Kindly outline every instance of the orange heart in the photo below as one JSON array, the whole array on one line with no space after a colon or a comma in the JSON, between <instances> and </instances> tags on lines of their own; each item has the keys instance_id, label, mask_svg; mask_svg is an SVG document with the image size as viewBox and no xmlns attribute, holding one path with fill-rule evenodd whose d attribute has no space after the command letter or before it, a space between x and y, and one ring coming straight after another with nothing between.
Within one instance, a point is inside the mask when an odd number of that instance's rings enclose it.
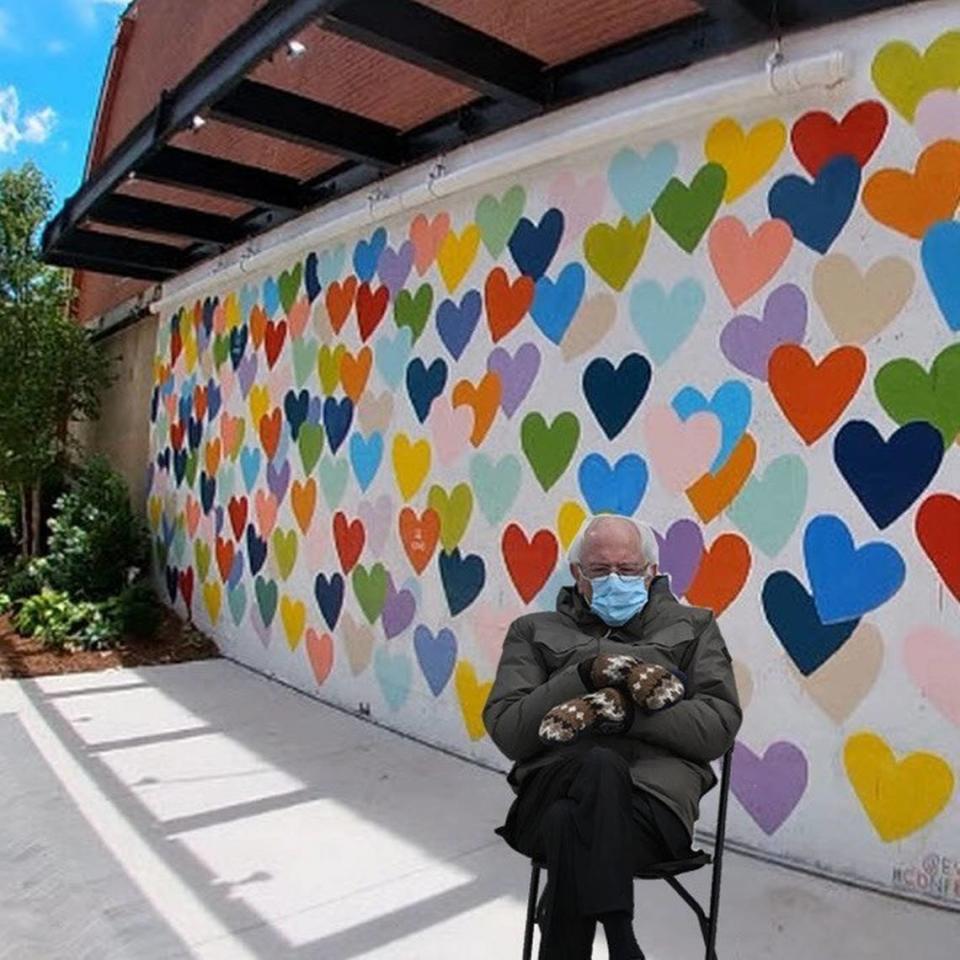
<instances>
[{"instance_id":1,"label":"orange heart","mask_svg":"<svg viewBox=\"0 0 960 960\"><path fill-rule=\"evenodd\" d=\"M201 507L199 501L192 496L188 496L186 500L185 506L186 524L188 532L191 538L195 536L201 515Z\"/></svg>"},{"instance_id":2,"label":"orange heart","mask_svg":"<svg viewBox=\"0 0 960 960\"><path fill-rule=\"evenodd\" d=\"M249 325L251 340L255 348L259 348L262 344L264 340L268 319L266 312L260 305L255 305L251 310Z\"/></svg>"},{"instance_id":3,"label":"orange heart","mask_svg":"<svg viewBox=\"0 0 960 960\"><path fill-rule=\"evenodd\" d=\"M737 443L725 464L715 473L706 473L686 490L686 494L701 520L706 523L720 514L732 501L740 491L752 471L756 458L756 443L751 434L745 433Z\"/></svg>"},{"instance_id":4,"label":"orange heart","mask_svg":"<svg viewBox=\"0 0 960 960\"><path fill-rule=\"evenodd\" d=\"M432 559L440 534L440 516L433 508L427 508L419 518L411 507L404 507L399 514L399 529L401 541L410 563L418 574L422 573Z\"/></svg>"},{"instance_id":5,"label":"orange heart","mask_svg":"<svg viewBox=\"0 0 960 960\"><path fill-rule=\"evenodd\" d=\"M281 411L279 407L275 407L271 413L262 415L259 422L259 433L262 446L269 459L273 459L278 447L282 425Z\"/></svg>"},{"instance_id":6,"label":"orange heart","mask_svg":"<svg viewBox=\"0 0 960 960\"><path fill-rule=\"evenodd\" d=\"M884 169L873 174L863 189L863 202L869 213L878 221L915 239L921 239L932 224L942 220L951 220L960 202L960 140L942 140L934 143L921 153L913 174L900 169Z\"/></svg>"},{"instance_id":7,"label":"orange heart","mask_svg":"<svg viewBox=\"0 0 960 960\"><path fill-rule=\"evenodd\" d=\"M306 632L306 646L308 657L318 685L323 683L329 675L333 665L333 640L329 633L318 634L314 627L309 627Z\"/></svg>"},{"instance_id":8,"label":"orange heart","mask_svg":"<svg viewBox=\"0 0 960 960\"><path fill-rule=\"evenodd\" d=\"M222 411L220 419L220 436L224 452L230 455L233 451L233 446L237 436L239 417L231 417L227 411Z\"/></svg>"},{"instance_id":9,"label":"orange heart","mask_svg":"<svg viewBox=\"0 0 960 960\"><path fill-rule=\"evenodd\" d=\"M441 243L450 229L450 219L449 214L444 212L436 215L431 222L424 214L420 214L411 221L409 235L414 247L414 262L418 273L422 276L429 268L435 259Z\"/></svg>"},{"instance_id":10,"label":"orange heart","mask_svg":"<svg viewBox=\"0 0 960 960\"><path fill-rule=\"evenodd\" d=\"M203 420L205 414L207 409L207 391L205 386L198 385L194 390L193 396L195 413L198 420Z\"/></svg>"},{"instance_id":11,"label":"orange heart","mask_svg":"<svg viewBox=\"0 0 960 960\"><path fill-rule=\"evenodd\" d=\"M513 330L520 322L532 303L535 287L533 279L527 276L520 276L511 284L503 267L495 267L488 276L484 288L488 324L493 342L496 342Z\"/></svg>"},{"instance_id":12,"label":"orange heart","mask_svg":"<svg viewBox=\"0 0 960 960\"><path fill-rule=\"evenodd\" d=\"M325 301L331 325L335 333L339 334L349 315L353 306L357 288L357 278L351 275L342 282L334 281L328 286Z\"/></svg>"},{"instance_id":13,"label":"orange heart","mask_svg":"<svg viewBox=\"0 0 960 960\"><path fill-rule=\"evenodd\" d=\"M726 533L719 536L703 554L699 567L693 581L685 594L686 600L693 605L710 608L717 617L736 599L745 584L751 565L751 555L746 541L738 534Z\"/></svg>"},{"instance_id":14,"label":"orange heart","mask_svg":"<svg viewBox=\"0 0 960 960\"><path fill-rule=\"evenodd\" d=\"M341 361L340 378L345 392L356 405L364 390L371 370L373 356L370 346L364 346L355 356L349 352L344 352Z\"/></svg>"},{"instance_id":15,"label":"orange heart","mask_svg":"<svg viewBox=\"0 0 960 960\"><path fill-rule=\"evenodd\" d=\"M234 557L234 542L217 535L215 549L218 568L220 575L222 581L226 582L230 575Z\"/></svg>"},{"instance_id":16,"label":"orange heart","mask_svg":"<svg viewBox=\"0 0 960 960\"><path fill-rule=\"evenodd\" d=\"M316 480L312 476L302 483L296 479L293 483L291 490L292 508L298 524L302 532L306 534L310 526L315 509L317 490Z\"/></svg>"},{"instance_id":17,"label":"orange heart","mask_svg":"<svg viewBox=\"0 0 960 960\"><path fill-rule=\"evenodd\" d=\"M772 352L768 365L768 382L774 397L787 419L808 445L816 441L833 425L850 402L858 389L866 370L866 359L862 350L855 346L841 346L827 354L818 365L805 348L796 344L782 344Z\"/></svg>"},{"instance_id":18,"label":"orange heart","mask_svg":"<svg viewBox=\"0 0 960 960\"><path fill-rule=\"evenodd\" d=\"M205 464L208 477L213 477L216 473L219 465L221 453L221 443L220 438L214 438L205 445L204 453L205 455Z\"/></svg>"},{"instance_id":19,"label":"orange heart","mask_svg":"<svg viewBox=\"0 0 960 960\"><path fill-rule=\"evenodd\" d=\"M470 439L475 447L480 445L490 428L496 415L500 402L502 389L499 375L491 371L486 374L476 386L468 380L460 380L454 388L452 396L454 408L466 404L474 410L474 424Z\"/></svg>"}]
</instances>

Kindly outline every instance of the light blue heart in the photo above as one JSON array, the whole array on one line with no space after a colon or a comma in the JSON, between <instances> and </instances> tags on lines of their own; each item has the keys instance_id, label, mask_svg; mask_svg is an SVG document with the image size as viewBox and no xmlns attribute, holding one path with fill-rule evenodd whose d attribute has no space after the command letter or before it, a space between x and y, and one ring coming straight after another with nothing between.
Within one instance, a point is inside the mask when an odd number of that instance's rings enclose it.
<instances>
[{"instance_id":1,"label":"light blue heart","mask_svg":"<svg viewBox=\"0 0 960 960\"><path fill-rule=\"evenodd\" d=\"M272 318L276 313L280 303L279 288L277 280L273 276L269 276L263 281L262 294L263 306L267 316Z\"/></svg>"},{"instance_id":2,"label":"light blue heart","mask_svg":"<svg viewBox=\"0 0 960 960\"><path fill-rule=\"evenodd\" d=\"M678 151L674 144L665 141L657 144L643 155L628 147L624 147L613 157L608 170L608 180L611 190L624 213L632 220L638 220L649 211L676 169L678 161Z\"/></svg>"},{"instance_id":3,"label":"light blue heart","mask_svg":"<svg viewBox=\"0 0 960 960\"><path fill-rule=\"evenodd\" d=\"M186 548L186 532L182 518L179 517L175 525L173 538L170 551L175 561L179 564L183 559Z\"/></svg>"},{"instance_id":4,"label":"light blue heart","mask_svg":"<svg viewBox=\"0 0 960 960\"><path fill-rule=\"evenodd\" d=\"M580 490L592 513L612 513L629 517L636 511L644 495L648 481L648 470L645 461L636 454L625 454L613 466L600 453L591 453L581 462L578 472Z\"/></svg>"},{"instance_id":5,"label":"light blue heart","mask_svg":"<svg viewBox=\"0 0 960 960\"><path fill-rule=\"evenodd\" d=\"M381 336L375 343L375 360L377 369L384 381L393 389L397 389L404 375L411 350L412 340L412 331L407 327L402 327L392 338L386 335Z\"/></svg>"},{"instance_id":6,"label":"light blue heart","mask_svg":"<svg viewBox=\"0 0 960 960\"><path fill-rule=\"evenodd\" d=\"M383 453L383 438L381 432L374 432L367 440L360 433L353 433L350 438L349 449L350 460L356 477L361 490L365 491L373 480L381 464Z\"/></svg>"},{"instance_id":7,"label":"light blue heart","mask_svg":"<svg viewBox=\"0 0 960 960\"><path fill-rule=\"evenodd\" d=\"M235 626L239 626L245 614L247 601L246 592L243 583L239 583L235 586L228 589L228 603Z\"/></svg>"},{"instance_id":8,"label":"light blue heart","mask_svg":"<svg viewBox=\"0 0 960 960\"><path fill-rule=\"evenodd\" d=\"M412 660L402 649L392 653L384 644L376 647L374 658L374 671L384 699L391 710L398 710L408 698L412 677Z\"/></svg>"},{"instance_id":9,"label":"light blue heart","mask_svg":"<svg viewBox=\"0 0 960 960\"><path fill-rule=\"evenodd\" d=\"M585 287L585 272L582 264L573 261L563 268L555 281L544 275L536 281L535 293L530 312L536 324L547 337L557 345L561 342L581 303Z\"/></svg>"},{"instance_id":10,"label":"light blue heart","mask_svg":"<svg viewBox=\"0 0 960 960\"><path fill-rule=\"evenodd\" d=\"M505 518L514 502L520 487L522 476L521 464L518 458L511 454L504 455L496 464L486 453L477 453L471 458L469 470L472 486L482 513L491 525L497 525Z\"/></svg>"},{"instance_id":11,"label":"light blue heart","mask_svg":"<svg viewBox=\"0 0 960 960\"><path fill-rule=\"evenodd\" d=\"M245 487L248 493L252 492L257 482L262 463L262 454L260 448L245 446L241 449L240 456L241 470L243 477Z\"/></svg>"},{"instance_id":12,"label":"light blue heart","mask_svg":"<svg viewBox=\"0 0 960 960\"><path fill-rule=\"evenodd\" d=\"M924 237L921 249L921 257L926 277L939 307L949 328L954 331L960 330L960 221L941 221L930 228Z\"/></svg>"},{"instance_id":13,"label":"light blue heart","mask_svg":"<svg viewBox=\"0 0 960 960\"><path fill-rule=\"evenodd\" d=\"M252 284L244 284L240 290L239 299L242 320L245 324L249 321L250 315L253 308L257 303L259 298L259 292L256 286Z\"/></svg>"},{"instance_id":14,"label":"light blue heart","mask_svg":"<svg viewBox=\"0 0 960 960\"><path fill-rule=\"evenodd\" d=\"M305 385L313 372L317 367L318 343L317 338L311 338L293 340L293 361L295 381L298 388Z\"/></svg>"},{"instance_id":15,"label":"light blue heart","mask_svg":"<svg viewBox=\"0 0 960 960\"><path fill-rule=\"evenodd\" d=\"M326 455L320 459L318 467L321 488L329 509L334 510L338 507L344 494L349 474L349 469L347 461L343 459L334 459Z\"/></svg>"},{"instance_id":16,"label":"light blue heart","mask_svg":"<svg viewBox=\"0 0 960 960\"><path fill-rule=\"evenodd\" d=\"M644 343L650 356L658 365L664 363L675 350L686 340L702 313L705 303L705 292L700 282L694 278L688 277L678 282L668 294L657 280L648 280L634 286L631 292L630 303L631 320L636 331Z\"/></svg>"},{"instance_id":17,"label":"light blue heart","mask_svg":"<svg viewBox=\"0 0 960 960\"><path fill-rule=\"evenodd\" d=\"M770 461L761 478L753 474L726 512L727 516L747 538L751 544L769 557L775 557L788 542L802 515L806 504L808 491L808 473L803 458L787 453Z\"/></svg>"},{"instance_id":18,"label":"light blue heart","mask_svg":"<svg viewBox=\"0 0 960 960\"><path fill-rule=\"evenodd\" d=\"M336 247L325 250L319 255L319 274L323 288L325 288L339 279L344 268L346 257L346 249L344 244L340 243Z\"/></svg>"},{"instance_id":19,"label":"light blue heart","mask_svg":"<svg viewBox=\"0 0 960 960\"><path fill-rule=\"evenodd\" d=\"M235 493L236 487L236 468L234 463L227 461L220 464L217 475L217 490L219 502L225 505Z\"/></svg>"},{"instance_id":20,"label":"light blue heart","mask_svg":"<svg viewBox=\"0 0 960 960\"><path fill-rule=\"evenodd\" d=\"M742 381L730 380L723 383L708 401L702 392L693 387L687 386L677 393L672 402L674 410L683 422L697 412L708 411L717 416L721 423L722 429L720 448L709 470L713 473L722 467L743 435L749 423L752 411L752 396L748 386Z\"/></svg>"}]
</instances>

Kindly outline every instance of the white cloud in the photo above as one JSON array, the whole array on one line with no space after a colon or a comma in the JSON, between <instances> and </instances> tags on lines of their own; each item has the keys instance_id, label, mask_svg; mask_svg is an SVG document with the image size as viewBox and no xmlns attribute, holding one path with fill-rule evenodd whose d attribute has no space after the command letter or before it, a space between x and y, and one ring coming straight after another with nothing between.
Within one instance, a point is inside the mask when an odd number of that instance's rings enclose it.
<instances>
[{"instance_id":1,"label":"white cloud","mask_svg":"<svg viewBox=\"0 0 960 960\"><path fill-rule=\"evenodd\" d=\"M15 152L20 142L43 143L48 139L56 121L56 114L52 107L46 107L20 116L20 104L16 88L11 85L5 88L0 88L0 153L10 153Z\"/></svg>"}]
</instances>

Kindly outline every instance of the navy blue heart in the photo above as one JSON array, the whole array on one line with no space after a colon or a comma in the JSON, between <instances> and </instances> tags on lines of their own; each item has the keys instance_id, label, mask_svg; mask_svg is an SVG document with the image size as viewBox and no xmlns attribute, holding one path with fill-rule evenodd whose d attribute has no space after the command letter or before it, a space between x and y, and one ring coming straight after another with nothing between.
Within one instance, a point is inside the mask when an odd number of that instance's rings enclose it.
<instances>
[{"instance_id":1,"label":"navy blue heart","mask_svg":"<svg viewBox=\"0 0 960 960\"><path fill-rule=\"evenodd\" d=\"M326 434L330 444L331 451L335 453L343 442L349 431L353 414L353 403L349 397L344 397L338 401L333 397L327 397L324 402L323 409L323 421Z\"/></svg>"},{"instance_id":2,"label":"navy blue heart","mask_svg":"<svg viewBox=\"0 0 960 960\"><path fill-rule=\"evenodd\" d=\"M771 216L787 222L797 240L820 253L826 253L847 222L857 199L862 169L853 157L841 154L828 161L821 169L812 183L800 176L793 174L782 177L772 185L768 197L768 205Z\"/></svg>"},{"instance_id":3,"label":"navy blue heart","mask_svg":"<svg viewBox=\"0 0 960 960\"><path fill-rule=\"evenodd\" d=\"M320 610L329 629L333 630L339 618L344 598L344 579L340 573L335 573L329 578L322 572L315 577L314 591Z\"/></svg>"},{"instance_id":4,"label":"navy blue heart","mask_svg":"<svg viewBox=\"0 0 960 960\"><path fill-rule=\"evenodd\" d=\"M203 510L205 514L212 510L216 489L216 477L207 475L206 471L201 471L200 478L200 497Z\"/></svg>"},{"instance_id":5,"label":"navy blue heart","mask_svg":"<svg viewBox=\"0 0 960 960\"><path fill-rule=\"evenodd\" d=\"M611 361L602 357L597 357L589 363L583 374L583 389L588 403L608 439L613 439L621 432L635 413L646 394L650 384L652 370L649 361L639 353L631 353L622 359L619 366L615 368Z\"/></svg>"},{"instance_id":6,"label":"navy blue heart","mask_svg":"<svg viewBox=\"0 0 960 960\"><path fill-rule=\"evenodd\" d=\"M437 327L440 338L455 360L459 359L474 333L481 312L482 300L478 290L470 290L462 298L459 306L452 299L445 299L439 306L437 312Z\"/></svg>"},{"instance_id":7,"label":"navy blue heart","mask_svg":"<svg viewBox=\"0 0 960 960\"><path fill-rule=\"evenodd\" d=\"M176 526L174 522L169 519L165 513L161 515L161 533L163 542L165 547L169 548L172 544L176 531Z\"/></svg>"},{"instance_id":8,"label":"navy blue heart","mask_svg":"<svg viewBox=\"0 0 960 960\"><path fill-rule=\"evenodd\" d=\"M203 422L198 418L190 417L188 421L188 443L190 449L198 449L201 443L203 436Z\"/></svg>"},{"instance_id":9,"label":"navy blue heart","mask_svg":"<svg viewBox=\"0 0 960 960\"><path fill-rule=\"evenodd\" d=\"M188 453L186 449L182 449L174 452L174 475L176 480L177 486L181 485L185 477Z\"/></svg>"},{"instance_id":10,"label":"navy blue heart","mask_svg":"<svg viewBox=\"0 0 960 960\"><path fill-rule=\"evenodd\" d=\"M762 590L762 602L766 617L785 650L804 676L809 676L839 650L852 634L859 622L859 618L828 625L823 624L817 613L813 598L798 579L789 571L778 571L767 577Z\"/></svg>"},{"instance_id":11,"label":"navy blue heart","mask_svg":"<svg viewBox=\"0 0 960 960\"><path fill-rule=\"evenodd\" d=\"M485 566L481 556L469 554L462 558L458 547L451 552L441 551L438 559L442 583L451 615L455 616L464 610L476 599L483 587L485 580Z\"/></svg>"},{"instance_id":12,"label":"navy blue heart","mask_svg":"<svg viewBox=\"0 0 960 960\"><path fill-rule=\"evenodd\" d=\"M156 462L158 468L169 473L171 458L171 448L167 445L163 450L158 453Z\"/></svg>"},{"instance_id":13,"label":"navy blue heart","mask_svg":"<svg viewBox=\"0 0 960 960\"><path fill-rule=\"evenodd\" d=\"M166 587L171 603L175 602L177 594L178 584L178 570L176 567L168 566L165 569Z\"/></svg>"},{"instance_id":14,"label":"navy blue heart","mask_svg":"<svg viewBox=\"0 0 960 960\"><path fill-rule=\"evenodd\" d=\"M159 387L155 385L151 393L150 414L150 422L155 423L157 418L159 402Z\"/></svg>"},{"instance_id":15,"label":"navy blue heart","mask_svg":"<svg viewBox=\"0 0 960 960\"><path fill-rule=\"evenodd\" d=\"M418 419L421 423L425 422L434 399L442 393L447 379L447 365L442 358L435 359L427 369L422 359L417 357L408 364L406 372L406 382L408 394Z\"/></svg>"},{"instance_id":16,"label":"navy blue heart","mask_svg":"<svg viewBox=\"0 0 960 960\"><path fill-rule=\"evenodd\" d=\"M211 378L207 383L207 420L212 423L220 409L222 396L220 385Z\"/></svg>"},{"instance_id":17,"label":"navy blue heart","mask_svg":"<svg viewBox=\"0 0 960 960\"><path fill-rule=\"evenodd\" d=\"M911 422L899 427L886 442L872 424L862 420L854 420L845 424L837 433L834 443L834 459L841 473L879 529L883 529L899 517L924 491L939 468L944 453L942 435L938 429L926 422Z\"/></svg>"},{"instance_id":18,"label":"navy blue heart","mask_svg":"<svg viewBox=\"0 0 960 960\"><path fill-rule=\"evenodd\" d=\"M247 553L249 560L250 573L253 577L259 572L263 565L267 554L267 543L266 539L259 536L253 523L247 523L246 536Z\"/></svg>"},{"instance_id":19,"label":"navy blue heart","mask_svg":"<svg viewBox=\"0 0 960 960\"><path fill-rule=\"evenodd\" d=\"M202 324L208 337L212 333L214 314L219 302L219 297L205 298L202 305Z\"/></svg>"},{"instance_id":20,"label":"navy blue heart","mask_svg":"<svg viewBox=\"0 0 960 960\"><path fill-rule=\"evenodd\" d=\"M305 288L308 298L311 303L315 300L322 290L322 284L318 275L318 258L316 252L312 252L306 257L304 271L304 282Z\"/></svg>"},{"instance_id":21,"label":"navy blue heart","mask_svg":"<svg viewBox=\"0 0 960 960\"><path fill-rule=\"evenodd\" d=\"M564 215L558 208L550 208L542 216L537 226L530 219L523 217L518 221L508 243L511 254L520 272L536 280L545 273L558 248L564 227Z\"/></svg>"},{"instance_id":22,"label":"navy blue heart","mask_svg":"<svg viewBox=\"0 0 960 960\"><path fill-rule=\"evenodd\" d=\"M237 327L232 328L229 335L229 352L232 366L235 371L240 363L245 352L248 340L248 328L245 324Z\"/></svg>"},{"instance_id":23,"label":"navy blue heart","mask_svg":"<svg viewBox=\"0 0 960 960\"><path fill-rule=\"evenodd\" d=\"M188 390L185 389L178 402L178 413L180 421L186 421L189 419L193 403L192 392L192 388Z\"/></svg>"},{"instance_id":24,"label":"navy blue heart","mask_svg":"<svg viewBox=\"0 0 960 960\"><path fill-rule=\"evenodd\" d=\"M300 428L307 419L310 399L309 392L305 389L298 393L293 390L288 390L284 399L284 409L286 418L290 426L291 438L296 443Z\"/></svg>"}]
</instances>

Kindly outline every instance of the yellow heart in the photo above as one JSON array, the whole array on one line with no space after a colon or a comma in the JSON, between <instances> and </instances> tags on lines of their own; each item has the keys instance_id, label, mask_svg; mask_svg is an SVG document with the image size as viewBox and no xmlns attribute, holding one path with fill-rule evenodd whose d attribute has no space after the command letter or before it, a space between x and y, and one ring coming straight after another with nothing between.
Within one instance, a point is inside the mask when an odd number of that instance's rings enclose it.
<instances>
[{"instance_id":1,"label":"yellow heart","mask_svg":"<svg viewBox=\"0 0 960 960\"><path fill-rule=\"evenodd\" d=\"M893 41L880 48L872 63L872 78L878 90L907 121L912 122L919 102L930 92L937 89L960 89L960 31L954 30L944 33L930 44L922 55L910 44L904 41Z\"/></svg>"},{"instance_id":2,"label":"yellow heart","mask_svg":"<svg viewBox=\"0 0 960 960\"><path fill-rule=\"evenodd\" d=\"M182 355L184 360L185 373L190 374L196 365L198 357L197 344L195 338L192 337L188 338L184 338Z\"/></svg>"},{"instance_id":3,"label":"yellow heart","mask_svg":"<svg viewBox=\"0 0 960 960\"><path fill-rule=\"evenodd\" d=\"M726 117L713 124L707 134L704 146L705 158L722 166L728 172L724 200L729 203L744 194L764 177L777 161L786 143L787 133L785 125L778 119L769 119L756 124L746 135L738 122L734 118Z\"/></svg>"},{"instance_id":4,"label":"yellow heart","mask_svg":"<svg viewBox=\"0 0 960 960\"><path fill-rule=\"evenodd\" d=\"M211 557L211 552L210 545L205 541L198 539L194 540L194 552L198 578L202 581L206 580L209 569Z\"/></svg>"},{"instance_id":5,"label":"yellow heart","mask_svg":"<svg viewBox=\"0 0 960 960\"><path fill-rule=\"evenodd\" d=\"M159 497L152 495L149 499L149 515L151 524L151 528L155 531L159 529L162 513L162 505Z\"/></svg>"},{"instance_id":6,"label":"yellow heart","mask_svg":"<svg viewBox=\"0 0 960 960\"><path fill-rule=\"evenodd\" d=\"M452 230L446 234L440 246L437 258L440 271L448 291L452 293L463 279L475 259L480 239L480 231L476 224L469 224L459 236Z\"/></svg>"},{"instance_id":7,"label":"yellow heart","mask_svg":"<svg viewBox=\"0 0 960 960\"><path fill-rule=\"evenodd\" d=\"M306 615L306 607L302 601L283 594L281 598L280 606L281 616L288 645L291 650L295 650L300 643L305 625Z\"/></svg>"},{"instance_id":8,"label":"yellow heart","mask_svg":"<svg viewBox=\"0 0 960 960\"><path fill-rule=\"evenodd\" d=\"M225 323L227 331L240 325L241 321L240 305L236 293L232 292L225 297L224 306Z\"/></svg>"},{"instance_id":9,"label":"yellow heart","mask_svg":"<svg viewBox=\"0 0 960 960\"><path fill-rule=\"evenodd\" d=\"M567 501L560 505L557 517L557 528L562 546L566 552L569 548L580 529L586 517L586 512L576 501Z\"/></svg>"},{"instance_id":10,"label":"yellow heart","mask_svg":"<svg viewBox=\"0 0 960 960\"><path fill-rule=\"evenodd\" d=\"M427 440L422 439L413 444L405 433L399 433L395 436L392 448L392 457L397 486L404 500L408 500L415 495L424 481L431 465L431 449Z\"/></svg>"},{"instance_id":11,"label":"yellow heart","mask_svg":"<svg viewBox=\"0 0 960 960\"><path fill-rule=\"evenodd\" d=\"M218 622L220 612L222 595L219 581L213 580L203 584L203 595L205 605L212 623Z\"/></svg>"},{"instance_id":12,"label":"yellow heart","mask_svg":"<svg viewBox=\"0 0 960 960\"><path fill-rule=\"evenodd\" d=\"M324 344L318 352L318 373L322 389L325 394L332 394L339 383L342 357L346 351L345 345L339 344L334 348Z\"/></svg>"},{"instance_id":13,"label":"yellow heart","mask_svg":"<svg viewBox=\"0 0 960 960\"><path fill-rule=\"evenodd\" d=\"M944 809L954 789L954 775L947 763L940 756L925 752L913 752L899 761L885 741L874 733L864 732L849 737L844 748L844 763L848 777L864 809L881 839L889 843L908 836L932 820Z\"/></svg>"},{"instance_id":14,"label":"yellow heart","mask_svg":"<svg viewBox=\"0 0 960 960\"><path fill-rule=\"evenodd\" d=\"M270 394L267 384L256 384L251 386L249 400L249 408L251 416L251 420L255 429L260 422L261 417L265 415L270 408Z\"/></svg>"},{"instance_id":15,"label":"yellow heart","mask_svg":"<svg viewBox=\"0 0 960 960\"><path fill-rule=\"evenodd\" d=\"M482 711L492 687L492 681L478 683L474 666L468 661L462 660L457 663L455 674L455 687L467 732L471 740L480 739L486 731L482 721Z\"/></svg>"}]
</instances>

